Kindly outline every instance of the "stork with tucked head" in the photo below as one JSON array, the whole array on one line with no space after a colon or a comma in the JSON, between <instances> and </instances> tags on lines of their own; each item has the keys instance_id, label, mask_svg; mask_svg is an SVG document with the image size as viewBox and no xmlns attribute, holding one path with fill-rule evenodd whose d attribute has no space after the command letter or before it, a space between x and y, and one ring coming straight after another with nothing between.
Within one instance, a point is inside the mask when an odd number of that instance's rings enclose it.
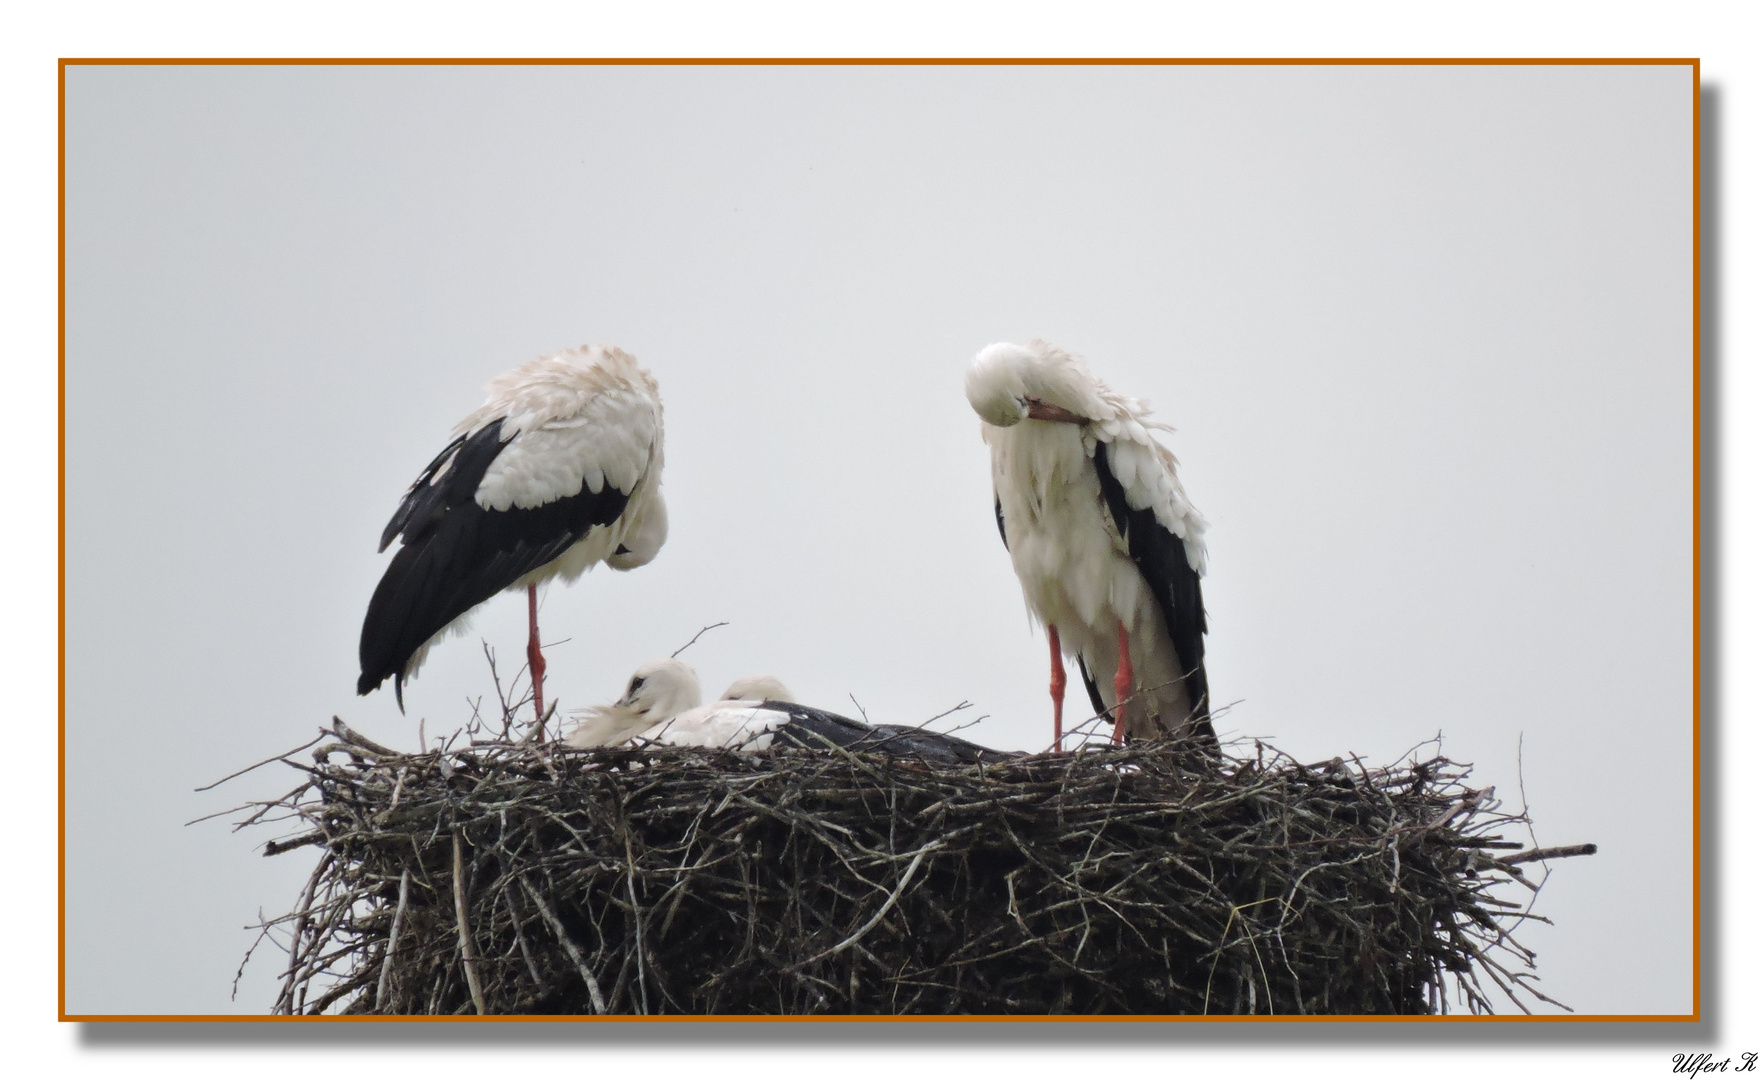
<instances>
[{"instance_id":1,"label":"stork with tucked head","mask_svg":"<svg viewBox=\"0 0 1758 1080\"><path fill-rule=\"evenodd\" d=\"M1040 340L1027 345L993 344L978 353L967 372L966 392L990 448L996 520L1033 619L1045 626L1049 641L1056 750L1062 749L1063 654L1074 657L1095 711L1113 719L1113 740L1195 733L1216 747L1204 660L1205 617L1199 580L1205 570L1204 521L1187 500L1171 453L1148 433L1166 426L1150 420L1147 405L1114 392L1078 358Z\"/></svg>"},{"instance_id":2,"label":"stork with tucked head","mask_svg":"<svg viewBox=\"0 0 1758 1080\"><path fill-rule=\"evenodd\" d=\"M667 537L668 518L660 487L663 458L663 414L656 381L630 355L614 347L587 346L547 355L497 377L488 385L486 402L457 425L454 438L415 480L380 538L380 552L400 535L403 540L369 602L361 634L359 693L365 695L392 677L400 709L403 684L417 672L432 646L448 634L463 631L469 612L501 590L526 591L529 605L528 660L537 715L543 717L543 659L537 625L537 586L555 577L568 584L600 561L622 571L651 562Z\"/></svg>"},{"instance_id":3,"label":"stork with tucked head","mask_svg":"<svg viewBox=\"0 0 1758 1080\"><path fill-rule=\"evenodd\" d=\"M575 712L581 723L563 739L565 744L579 749L612 746L639 739L660 746L722 748L758 753L775 745L820 749L832 747L958 765L1001 760L1018 754L993 750L947 734L898 725L872 725L792 702L788 688L773 676L751 676L734 681L720 700L700 706L700 684L692 668L677 659L653 660L637 669L620 701Z\"/></svg>"},{"instance_id":4,"label":"stork with tucked head","mask_svg":"<svg viewBox=\"0 0 1758 1080\"><path fill-rule=\"evenodd\" d=\"M775 676L765 675L741 677L730 684L720 699L724 701L731 700L763 702L767 701L790 702L795 700L792 693L786 685Z\"/></svg>"}]
</instances>

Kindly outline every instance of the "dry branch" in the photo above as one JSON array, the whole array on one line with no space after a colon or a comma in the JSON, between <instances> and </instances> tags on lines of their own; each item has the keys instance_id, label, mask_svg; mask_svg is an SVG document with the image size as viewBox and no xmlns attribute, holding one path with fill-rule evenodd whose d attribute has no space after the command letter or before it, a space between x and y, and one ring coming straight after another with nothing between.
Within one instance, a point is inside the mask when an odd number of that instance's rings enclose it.
<instances>
[{"instance_id":1,"label":"dry branch","mask_svg":"<svg viewBox=\"0 0 1758 1080\"><path fill-rule=\"evenodd\" d=\"M1527 820L1466 783L1470 770L1439 757L1374 769L1337 760L1310 767L1257 746L1254 758L1225 760L1161 743L948 768L868 753L782 749L755 755L692 749L579 751L503 737L406 755L387 750L334 723L300 787L273 807L302 819L301 834L271 850L312 842L325 851L290 921L293 940L277 1012L448 1013L1413 1013L1492 1009L1492 985L1520 1008L1545 997L1530 986L1532 957L1510 933L1533 913L1494 892L1522 878L1516 863L1590 853L1590 845L1513 852L1503 832Z\"/></svg>"}]
</instances>

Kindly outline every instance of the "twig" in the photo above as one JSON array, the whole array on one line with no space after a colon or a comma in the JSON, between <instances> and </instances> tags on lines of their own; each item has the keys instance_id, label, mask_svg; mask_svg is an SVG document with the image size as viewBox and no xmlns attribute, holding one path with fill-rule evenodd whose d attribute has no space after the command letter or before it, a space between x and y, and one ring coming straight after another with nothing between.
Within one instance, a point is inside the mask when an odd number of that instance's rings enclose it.
<instances>
[{"instance_id":1,"label":"twig","mask_svg":"<svg viewBox=\"0 0 1758 1080\"><path fill-rule=\"evenodd\" d=\"M540 913L564 948L585 983L594 1013L602 1015L608 1011L597 980L588 966L583 954L541 893L521 877L520 884L538 908Z\"/></svg>"},{"instance_id":2,"label":"twig","mask_svg":"<svg viewBox=\"0 0 1758 1080\"><path fill-rule=\"evenodd\" d=\"M468 916L468 907L463 878L463 861L460 834L454 831L452 838L453 856L453 881L458 933L466 977L473 1002L479 1015L486 1015L487 1011L477 971L477 959Z\"/></svg>"},{"instance_id":3,"label":"twig","mask_svg":"<svg viewBox=\"0 0 1758 1080\"><path fill-rule=\"evenodd\" d=\"M320 831L296 837L285 841L270 841L264 845L264 856L269 857L281 854L302 847L323 842L326 838Z\"/></svg>"},{"instance_id":4,"label":"twig","mask_svg":"<svg viewBox=\"0 0 1758 1080\"><path fill-rule=\"evenodd\" d=\"M635 890L636 869L630 838L626 828L623 835L628 869L626 880L632 918L634 925L634 944L643 1014L650 1013L647 991L646 956L643 929L644 921Z\"/></svg>"},{"instance_id":5,"label":"twig","mask_svg":"<svg viewBox=\"0 0 1758 1080\"><path fill-rule=\"evenodd\" d=\"M1505 866L1523 863L1568 857L1592 855L1597 853L1597 843L1582 844L1544 848L1537 848L1492 860L1496 863Z\"/></svg>"},{"instance_id":6,"label":"twig","mask_svg":"<svg viewBox=\"0 0 1758 1080\"><path fill-rule=\"evenodd\" d=\"M382 1013L387 997L393 957L397 946L407 905L410 880L410 871L405 867L401 877L398 902L391 925L385 949L375 995L375 1005Z\"/></svg>"},{"instance_id":7,"label":"twig","mask_svg":"<svg viewBox=\"0 0 1758 1080\"><path fill-rule=\"evenodd\" d=\"M731 624L726 621L721 621L704 627L700 630L687 642L677 650L672 653L670 657L675 658L692 645L704 634L713 629Z\"/></svg>"},{"instance_id":8,"label":"twig","mask_svg":"<svg viewBox=\"0 0 1758 1080\"><path fill-rule=\"evenodd\" d=\"M853 934L835 946L803 961L795 967L803 967L822 959L836 955L855 944L879 923L897 902L926 855L940 847L938 841L925 845L919 849L901 877L898 885L871 919Z\"/></svg>"},{"instance_id":9,"label":"twig","mask_svg":"<svg viewBox=\"0 0 1758 1080\"><path fill-rule=\"evenodd\" d=\"M398 757L403 756L400 752L392 750L358 733L338 717L332 717L332 729L336 736L344 741L380 757Z\"/></svg>"},{"instance_id":10,"label":"twig","mask_svg":"<svg viewBox=\"0 0 1758 1080\"><path fill-rule=\"evenodd\" d=\"M314 745L326 736L321 730L319 735L302 745L284 753L276 755L237 771L209 784L194 789L195 792L205 792L214 789L230 780L241 776L265 765L284 760Z\"/></svg>"},{"instance_id":11,"label":"twig","mask_svg":"<svg viewBox=\"0 0 1758 1080\"><path fill-rule=\"evenodd\" d=\"M973 707L971 702L967 700L961 700L959 703L921 722L918 726L924 728L936 721L966 709ZM966 724L956 727L950 730L956 731ZM979 721L984 718L978 717Z\"/></svg>"},{"instance_id":12,"label":"twig","mask_svg":"<svg viewBox=\"0 0 1758 1080\"><path fill-rule=\"evenodd\" d=\"M384 812L380 817L380 820L388 819L391 814L396 810L401 798L403 787L408 771L406 767L397 769L396 777L389 804Z\"/></svg>"},{"instance_id":13,"label":"twig","mask_svg":"<svg viewBox=\"0 0 1758 1080\"><path fill-rule=\"evenodd\" d=\"M319 860L309 877L299 902L290 945L288 967L283 979L283 987L277 1003L276 1011L290 1014L293 1010L295 979L302 953L300 948L306 926L309 911L318 885L332 858L331 854L327 852Z\"/></svg>"}]
</instances>

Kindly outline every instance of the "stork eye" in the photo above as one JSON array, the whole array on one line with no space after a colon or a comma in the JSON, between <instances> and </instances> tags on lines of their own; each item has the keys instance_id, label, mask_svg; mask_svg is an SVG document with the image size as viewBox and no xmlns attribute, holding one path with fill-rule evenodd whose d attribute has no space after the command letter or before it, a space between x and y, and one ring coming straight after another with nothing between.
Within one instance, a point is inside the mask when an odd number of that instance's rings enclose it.
<instances>
[{"instance_id":1,"label":"stork eye","mask_svg":"<svg viewBox=\"0 0 1758 1080\"><path fill-rule=\"evenodd\" d=\"M626 695L632 698L639 690L643 685L645 680L641 677L632 678Z\"/></svg>"}]
</instances>

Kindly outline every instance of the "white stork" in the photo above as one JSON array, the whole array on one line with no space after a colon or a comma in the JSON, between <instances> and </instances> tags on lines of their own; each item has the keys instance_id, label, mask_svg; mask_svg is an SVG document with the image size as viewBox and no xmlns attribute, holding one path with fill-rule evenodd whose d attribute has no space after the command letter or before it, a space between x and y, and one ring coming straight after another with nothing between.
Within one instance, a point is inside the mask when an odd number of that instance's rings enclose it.
<instances>
[{"instance_id":1,"label":"white stork","mask_svg":"<svg viewBox=\"0 0 1758 1080\"><path fill-rule=\"evenodd\" d=\"M966 392L990 447L996 519L1033 619L1046 627L1050 650L1056 750L1062 749L1063 653L1075 658L1096 714L1111 716L1114 740L1195 733L1214 746L1204 654L1206 624L1199 581L1206 568L1205 522L1185 497L1172 454L1149 434L1149 428L1171 429L1150 419L1147 404L1115 393L1078 358L1039 340L1028 345L994 343L977 354L966 376Z\"/></svg>"},{"instance_id":2,"label":"white stork","mask_svg":"<svg viewBox=\"0 0 1758 1080\"><path fill-rule=\"evenodd\" d=\"M661 746L730 748L754 753L779 745L824 749L831 746L951 764L1000 760L1017 754L992 750L952 736L901 725L871 725L785 700L787 688L772 676L753 676L735 681L722 699L702 707L700 685L694 671L684 662L671 658L645 663L634 673L622 698L613 704L580 710L574 714L582 721L563 741L576 748L614 746L637 739Z\"/></svg>"},{"instance_id":3,"label":"white stork","mask_svg":"<svg viewBox=\"0 0 1758 1080\"><path fill-rule=\"evenodd\" d=\"M381 536L381 553L400 534L403 540L373 594L361 629L359 694L365 695L392 677L400 709L403 683L417 672L432 645L449 633L463 631L470 611L502 590L526 590L529 604L528 660L538 718L543 717L543 662L537 624L537 585L555 577L569 584L599 561L623 571L651 562L667 538L668 518L660 487L663 458L663 414L656 381L632 356L614 347L586 346L540 357L492 380L485 403L456 426L455 437L415 480Z\"/></svg>"}]
</instances>

